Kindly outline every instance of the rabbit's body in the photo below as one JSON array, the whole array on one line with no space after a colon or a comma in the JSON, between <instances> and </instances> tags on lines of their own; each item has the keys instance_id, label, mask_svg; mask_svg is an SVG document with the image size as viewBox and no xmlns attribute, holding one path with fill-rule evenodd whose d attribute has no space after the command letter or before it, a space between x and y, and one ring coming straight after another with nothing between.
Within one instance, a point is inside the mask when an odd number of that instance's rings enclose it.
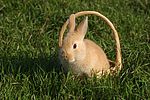
<instances>
[{"instance_id":1,"label":"rabbit's body","mask_svg":"<svg viewBox=\"0 0 150 100\"><path fill-rule=\"evenodd\" d=\"M102 75L100 74L104 71L110 72L109 71L110 66L106 55L102 49L98 45L91 41L87 39L84 39L85 33L86 35L87 27L87 17L78 27L76 31L75 28L75 16L73 15L71 15L69 20L69 31L63 42L63 44L59 51L59 53L60 59L64 67L67 68L67 71L70 69L66 67L68 67L72 70L73 74L83 73L89 75L87 76L91 77L93 73L98 75Z\"/></svg>"}]
</instances>

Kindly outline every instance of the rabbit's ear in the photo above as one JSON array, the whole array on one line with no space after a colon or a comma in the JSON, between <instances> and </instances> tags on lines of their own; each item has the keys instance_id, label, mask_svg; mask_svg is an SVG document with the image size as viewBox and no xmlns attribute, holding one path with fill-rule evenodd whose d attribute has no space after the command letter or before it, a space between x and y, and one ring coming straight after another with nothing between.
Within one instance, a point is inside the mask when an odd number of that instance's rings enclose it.
<instances>
[{"instance_id":1,"label":"rabbit's ear","mask_svg":"<svg viewBox=\"0 0 150 100\"><path fill-rule=\"evenodd\" d=\"M71 16L70 14L69 23L69 32L74 32L75 28L75 15L73 13Z\"/></svg>"},{"instance_id":2,"label":"rabbit's ear","mask_svg":"<svg viewBox=\"0 0 150 100\"><path fill-rule=\"evenodd\" d=\"M83 39L87 31L88 23L88 16L86 16L86 17L79 25L77 29L77 30L83 37Z\"/></svg>"}]
</instances>

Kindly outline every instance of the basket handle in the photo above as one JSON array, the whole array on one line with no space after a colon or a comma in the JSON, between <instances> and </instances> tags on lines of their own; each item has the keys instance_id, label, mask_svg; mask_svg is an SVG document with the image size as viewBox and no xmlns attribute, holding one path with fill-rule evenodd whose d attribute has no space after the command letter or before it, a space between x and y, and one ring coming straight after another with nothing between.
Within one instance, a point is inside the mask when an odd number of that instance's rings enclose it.
<instances>
[{"instance_id":1,"label":"basket handle","mask_svg":"<svg viewBox=\"0 0 150 100\"><path fill-rule=\"evenodd\" d=\"M75 18L80 17L78 16L89 15L87 14L91 15L95 15L101 18L109 25L113 32L116 44L116 63L120 71L122 66L121 53L120 44L119 37L117 31L111 21L103 15L98 12L94 11L82 11L80 12L79 12L75 14ZM68 25L69 21L69 19L68 19L63 26L60 32L59 41L59 48L63 47L62 46L63 35L67 25Z\"/></svg>"}]
</instances>

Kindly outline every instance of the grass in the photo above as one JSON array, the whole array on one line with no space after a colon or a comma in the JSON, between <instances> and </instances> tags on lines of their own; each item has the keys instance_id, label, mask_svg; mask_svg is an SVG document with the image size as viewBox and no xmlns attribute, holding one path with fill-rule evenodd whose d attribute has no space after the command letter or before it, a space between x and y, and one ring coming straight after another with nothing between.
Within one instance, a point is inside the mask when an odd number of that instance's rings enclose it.
<instances>
[{"instance_id":1,"label":"grass","mask_svg":"<svg viewBox=\"0 0 150 100\"><path fill-rule=\"evenodd\" d=\"M70 1L66 0L2 0L0 2L0 73L0 99L24 99L22 100L31 99L97 99L123 99L131 100L140 99L150 99L150 15L150 1L146 0L95 0L91 1L87 0L78 1L74 0ZM69 15L84 10L94 10L103 14L113 22L119 34L122 52L123 68L117 77L112 76L108 77L104 77L101 79L92 78L89 80L84 77L82 79L73 77L69 77L71 72L65 75L58 59L58 43L59 33L62 26L69 16ZM115 42L109 27L103 20L95 16L89 16L89 24L88 31L86 38L90 39L102 47L110 60L115 60ZM77 18L77 24L84 18L83 17Z\"/></svg>"}]
</instances>

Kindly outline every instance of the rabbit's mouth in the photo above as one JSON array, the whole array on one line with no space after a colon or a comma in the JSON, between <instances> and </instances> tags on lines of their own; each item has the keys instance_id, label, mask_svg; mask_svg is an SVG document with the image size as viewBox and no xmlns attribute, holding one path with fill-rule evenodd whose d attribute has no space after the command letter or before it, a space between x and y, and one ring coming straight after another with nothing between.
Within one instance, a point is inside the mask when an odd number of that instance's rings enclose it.
<instances>
[{"instance_id":1,"label":"rabbit's mouth","mask_svg":"<svg viewBox=\"0 0 150 100\"><path fill-rule=\"evenodd\" d=\"M69 62L74 62L75 60L76 59L73 59L69 60Z\"/></svg>"},{"instance_id":2,"label":"rabbit's mouth","mask_svg":"<svg viewBox=\"0 0 150 100\"><path fill-rule=\"evenodd\" d=\"M75 59L73 55L65 52L66 51L62 51L61 54L61 55L63 59L64 60L65 60L70 63L75 61Z\"/></svg>"},{"instance_id":3,"label":"rabbit's mouth","mask_svg":"<svg viewBox=\"0 0 150 100\"><path fill-rule=\"evenodd\" d=\"M74 55L69 54L71 55L68 55L64 58L70 63L75 61L75 60L73 56Z\"/></svg>"},{"instance_id":4,"label":"rabbit's mouth","mask_svg":"<svg viewBox=\"0 0 150 100\"><path fill-rule=\"evenodd\" d=\"M70 63L75 61L74 57L70 56L66 56L62 55L61 58L66 61Z\"/></svg>"}]
</instances>

